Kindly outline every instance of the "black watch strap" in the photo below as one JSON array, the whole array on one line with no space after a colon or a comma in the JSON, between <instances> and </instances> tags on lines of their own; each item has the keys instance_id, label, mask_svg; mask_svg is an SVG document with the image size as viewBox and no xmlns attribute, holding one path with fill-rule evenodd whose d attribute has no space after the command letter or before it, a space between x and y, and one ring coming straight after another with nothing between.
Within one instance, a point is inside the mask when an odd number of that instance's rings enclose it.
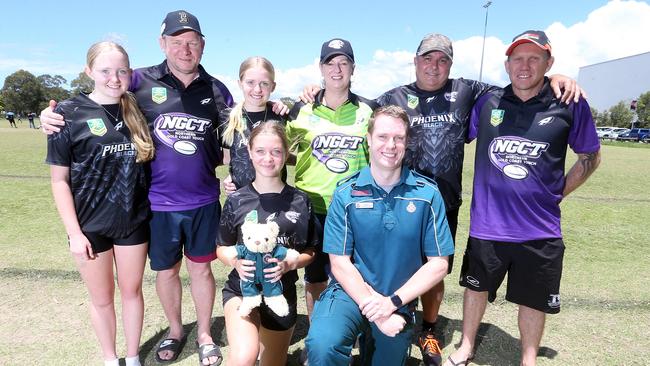
<instances>
[{"instance_id":1,"label":"black watch strap","mask_svg":"<svg viewBox=\"0 0 650 366\"><path fill-rule=\"evenodd\" d=\"M390 296L390 299L393 304L396 308L398 308L402 307L403 303L401 298L396 294L394 294Z\"/></svg>"}]
</instances>

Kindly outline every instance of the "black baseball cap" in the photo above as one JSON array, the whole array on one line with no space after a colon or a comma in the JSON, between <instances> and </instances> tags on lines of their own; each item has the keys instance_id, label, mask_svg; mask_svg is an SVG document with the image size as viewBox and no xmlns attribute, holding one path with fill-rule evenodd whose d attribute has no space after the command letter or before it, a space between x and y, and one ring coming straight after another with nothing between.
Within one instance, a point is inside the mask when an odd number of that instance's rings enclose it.
<instances>
[{"instance_id":1,"label":"black baseball cap","mask_svg":"<svg viewBox=\"0 0 650 366\"><path fill-rule=\"evenodd\" d=\"M347 57L350 61L354 63L354 56L352 48L349 41L342 39L338 38L334 38L334 39L324 42L321 49L320 64L324 63L334 56L339 55L343 55Z\"/></svg>"},{"instance_id":2,"label":"black baseball cap","mask_svg":"<svg viewBox=\"0 0 650 366\"><path fill-rule=\"evenodd\" d=\"M552 53L552 48L549 40L545 33L546 32L535 30L528 30L513 38L512 42L505 52L506 56L510 56L513 50L518 46L525 43L532 43L536 45L542 49L547 51L550 57Z\"/></svg>"},{"instance_id":3,"label":"black baseball cap","mask_svg":"<svg viewBox=\"0 0 650 366\"><path fill-rule=\"evenodd\" d=\"M161 28L161 35L172 35L180 31L185 30L192 30L196 32L203 37L198 19L192 14L184 10L176 10L168 13L163 21Z\"/></svg>"}]
</instances>

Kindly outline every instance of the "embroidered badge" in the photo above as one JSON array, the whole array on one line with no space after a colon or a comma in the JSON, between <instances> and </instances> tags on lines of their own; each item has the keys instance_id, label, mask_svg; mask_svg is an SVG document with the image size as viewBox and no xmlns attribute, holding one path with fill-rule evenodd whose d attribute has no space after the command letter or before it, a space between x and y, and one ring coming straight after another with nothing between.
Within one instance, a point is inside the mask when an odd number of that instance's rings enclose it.
<instances>
[{"instance_id":1,"label":"embroidered badge","mask_svg":"<svg viewBox=\"0 0 650 366\"><path fill-rule=\"evenodd\" d=\"M419 98L415 96L408 94L407 95L407 105L409 108L414 109L418 106L419 102Z\"/></svg>"},{"instance_id":2,"label":"embroidered badge","mask_svg":"<svg viewBox=\"0 0 650 366\"><path fill-rule=\"evenodd\" d=\"M406 211L410 213L414 213L416 210L417 209L414 203L410 201L406 208Z\"/></svg>"},{"instance_id":3,"label":"embroidered badge","mask_svg":"<svg viewBox=\"0 0 650 366\"><path fill-rule=\"evenodd\" d=\"M97 118L95 119L91 119L86 121L89 127L91 133L98 136L102 136L107 133L107 129L105 125L103 120L101 118Z\"/></svg>"},{"instance_id":4,"label":"embroidered badge","mask_svg":"<svg viewBox=\"0 0 650 366\"><path fill-rule=\"evenodd\" d=\"M167 92L166 88L162 87L154 87L151 89L152 97L152 101L158 104L161 104L167 100Z\"/></svg>"},{"instance_id":5,"label":"embroidered badge","mask_svg":"<svg viewBox=\"0 0 650 366\"><path fill-rule=\"evenodd\" d=\"M505 111L501 109L494 109L491 111L491 115L490 122L491 124L496 127L497 126L503 122Z\"/></svg>"}]
</instances>

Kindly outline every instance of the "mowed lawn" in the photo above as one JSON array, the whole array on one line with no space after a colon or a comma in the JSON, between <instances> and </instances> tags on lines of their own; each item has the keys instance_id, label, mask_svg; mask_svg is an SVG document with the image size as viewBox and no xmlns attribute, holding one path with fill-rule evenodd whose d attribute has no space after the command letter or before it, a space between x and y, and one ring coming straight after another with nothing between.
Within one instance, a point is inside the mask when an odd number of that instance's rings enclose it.
<instances>
[{"instance_id":1,"label":"mowed lawn","mask_svg":"<svg viewBox=\"0 0 650 366\"><path fill-rule=\"evenodd\" d=\"M650 204L650 149L628 144L603 146L603 163L588 183L562 202L566 251L562 289L562 312L548 318L539 359L539 365L642 365L650 363L650 291L648 269L650 265L650 233L648 208ZM89 322L87 294L68 251L65 231L56 212L51 195L48 168L43 162L46 148L45 136L38 131L28 129L25 121L16 129L7 128L6 120L0 120L0 328L0 365L100 365L101 354ZM516 365L520 354L515 306L505 302L503 288L494 304L489 305L481 329L475 365ZM443 335L444 355L451 353L460 339L462 312L462 291L457 281L467 236L474 144L466 148L464 184L466 201L461 211L454 270L447 278L447 291L439 323ZM154 289L154 273L147 268L144 285L146 308L141 354L145 364L151 365L156 344L165 333L166 322ZM196 365L195 325L187 275L184 271L184 320L189 339L177 365ZM228 349L224 327L220 290L229 270L216 261L213 266L218 288L213 318L213 334L227 357ZM299 320L290 350L290 364L295 365L306 335L306 324L304 314ZM414 345L409 363L416 366L422 358ZM124 357L123 340L118 329L119 354ZM576 155L570 152L566 164L572 165ZM304 301L299 299L300 313L305 314Z\"/></svg>"}]
</instances>

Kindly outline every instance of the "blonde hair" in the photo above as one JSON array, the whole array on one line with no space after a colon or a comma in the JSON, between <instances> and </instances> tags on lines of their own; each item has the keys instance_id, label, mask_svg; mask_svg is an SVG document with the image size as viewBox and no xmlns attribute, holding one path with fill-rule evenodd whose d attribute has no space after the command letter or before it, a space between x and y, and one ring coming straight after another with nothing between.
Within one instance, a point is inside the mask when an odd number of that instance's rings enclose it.
<instances>
[{"instance_id":1,"label":"blonde hair","mask_svg":"<svg viewBox=\"0 0 650 366\"><path fill-rule=\"evenodd\" d=\"M222 140L226 146L231 146L233 142L235 133L239 133L243 140L244 137L243 132L245 129L245 122L243 118L243 106L244 102L243 101L234 106L230 113L227 126L224 131ZM262 67L269 75L273 83L275 80L275 72L272 63L266 58L259 56L254 56L248 58L241 63L239 70L239 80L243 82L244 73L248 70L255 67Z\"/></svg>"},{"instance_id":2,"label":"blonde hair","mask_svg":"<svg viewBox=\"0 0 650 366\"><path fill-rule=\"evenodd\" d=\"M136 162L144 162L152 160L155 152L153 143L148 125L146 119L139 109L134 95L130 92L126 92L121 96L120 100L124 121L130 132L132 141L136 148L137 153ZM127 66L129 66L129 58L127 53L121 45L110 41L104 41L93 44L89 49L87 53L87 67L91 69L97 57L103 52L115 50L124 55L127 61Z\"/></svg>"}]
</instances>

